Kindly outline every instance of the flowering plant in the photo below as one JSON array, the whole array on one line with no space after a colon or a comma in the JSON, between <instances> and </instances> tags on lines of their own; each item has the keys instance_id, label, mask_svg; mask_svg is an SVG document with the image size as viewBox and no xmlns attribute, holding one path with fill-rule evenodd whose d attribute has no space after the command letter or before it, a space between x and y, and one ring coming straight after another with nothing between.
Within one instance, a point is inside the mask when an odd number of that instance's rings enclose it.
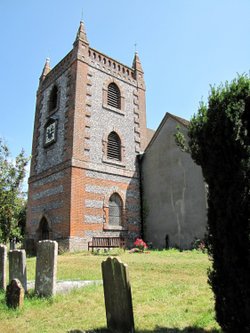
<instances>
[{"instance_id":1,"label":"flowering plant","mask_svg":"<svg viewBox=\"0 0 250 333\"><path fill-rule=\"evenodd\" d=\"M206 251L206 246L205 241L201 239L195 238L192 244L192 246L194 249L202 251L204 254Z\"/></svg>"},{"instance_id":2,"label":"flowering plant","mask_svg":"<svg viewBox=\"0 0 250 333\"><path fill-rule=\"evenodd\" d=\"M137 238L134 243L134 246L139 249L139 250L143 252L144 250L148 248L147 244L140 238Z\"/></svg>"}]
</instances>

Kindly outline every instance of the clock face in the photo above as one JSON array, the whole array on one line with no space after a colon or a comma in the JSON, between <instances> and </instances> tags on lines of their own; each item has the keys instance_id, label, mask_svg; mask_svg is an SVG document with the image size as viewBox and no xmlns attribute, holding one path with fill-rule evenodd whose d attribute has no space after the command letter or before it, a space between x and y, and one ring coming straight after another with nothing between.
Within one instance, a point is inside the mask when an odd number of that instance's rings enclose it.
<instances>
[{"instance_id":1,"label":"clock face","mask_svg":"<svg viewBox=\"0 0 250 333\"><path fill-rule=\"evenodd\" d=\"M45 132L45 144L49 144L53 142L55 142L56 128L56 122L54 122L50 124L46 127Z\"/></svg>"}]
</instances>

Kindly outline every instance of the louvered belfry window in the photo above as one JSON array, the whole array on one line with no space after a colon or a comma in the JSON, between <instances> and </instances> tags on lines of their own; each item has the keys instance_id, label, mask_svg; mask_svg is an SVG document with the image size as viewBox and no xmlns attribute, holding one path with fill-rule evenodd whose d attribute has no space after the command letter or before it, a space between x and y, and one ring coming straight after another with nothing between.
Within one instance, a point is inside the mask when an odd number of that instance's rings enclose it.
<instances>
[{"instance_id":1,"label":"louvered belfry window","mask_svg":"<svg viewBox=\"0 0 250 333\"><path fill-rule=\"evenodd\" d=\"M118 87L115 83L110 83L108 87L108 99L107 103L108 105L118 109L121 109L121 98L120 91Z\"/></svg>"},{"instance_id":2,"label":"louvered belfry window","mask_svg":"<svg viewBox=\"0 0 250 333\"><path fill-rule=\"evenodd\" d=\"M118 194L117 193L113 193L115 194L112 194L109 200L109 224L112 225L118 226L122 224L122 200Z\"/></svg>"},{"instance_id":3,"label":"louvered belfry window","mask_svg":"<svg viewBox=\"0 0 250 333\"><path fill-rule=\"evenodd\" d=\"M116 132L111 132L108 137L107 150L107 157L114 160L121 161L121 141L119 137Z\"/></svg>"}]
</instances>

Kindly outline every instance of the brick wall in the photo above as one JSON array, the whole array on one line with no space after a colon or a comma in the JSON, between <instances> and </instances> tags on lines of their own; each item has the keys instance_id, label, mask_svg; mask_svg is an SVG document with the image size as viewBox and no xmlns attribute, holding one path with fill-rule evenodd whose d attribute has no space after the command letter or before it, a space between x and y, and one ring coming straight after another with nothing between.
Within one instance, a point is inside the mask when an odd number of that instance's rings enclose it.
<instances>
[{"instance_id":1,"label":"brick wall","mask_svg":"<svg viewBox=\"0 0 250 333\"><path fill-rule=\"evenodd\" d=\"M28 214L26 234L28 238L37 240L39 236L39 223L44 216L47 220L50 228L50 238L58 240L62 247L71 250L86 248L88 240L95 235L122 235L127 238L129 244L141 233L140 188L137 155L145 148L146 136L145 90L142 71L136 72L135 68L130 68L95 50L90 48L87 41L82 39L76 39L73 50L39 82L34 130L31 169L29 184ZM111 227L109 223L109 198L114 193L118 193L123 202L122 219L122 227ZM108 135L113 131L117 132L121 140L122 150L122 161L113 161L107 158L106 148ZM122 96L121 111L107 105L107 87L110 82L115 82L119 88ZM57 120L57 138L55 143L48 147L44 147L44 132L46 123L51 116ZM52 115L47 112L50 93L56 83L59 90L59 105Z\"/></svg>"}]
</instances>

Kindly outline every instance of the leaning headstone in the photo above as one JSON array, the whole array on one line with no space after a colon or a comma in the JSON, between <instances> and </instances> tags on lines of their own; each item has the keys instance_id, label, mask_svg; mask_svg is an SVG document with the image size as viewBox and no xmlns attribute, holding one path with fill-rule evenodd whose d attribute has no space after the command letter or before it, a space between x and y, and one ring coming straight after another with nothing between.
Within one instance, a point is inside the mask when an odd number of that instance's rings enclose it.
<instances>
[{"instance_id":1,"label":"leaning headstone","mask_svg":"<svg viewBox=\"0 0 250 333\"><path fill-rule=\"evenodd\" d=\"M36 273L35 284L35 292L40 296L44 297L48 297L53 296L56 292L56 281L57 265L58 243L55 241L47 240L39 241L37 245Z\"/></svg>"},{"instance_id":2,"label":"leaning headstone","mask_svg":"<svg viewBox=\"0 0 250 333\"><path fill-rule=\"evenodd\" d=\"M120 261L116 258L109 257L107 260L102 262L102 271L104 291L105 302L107 323L108 329L113 332L126 333L134 333L134 323L132 302L131 289L128 272L128 266Z\"/></svg>"},{"instance_id":3,"label":"leaning headstone","mask_svg":"<svg viewBox=\"0 0 250 333\"><path fill-rule=\"evenodd\" d=\"M24 298L24 290L21 283L18 279L13 279L7 287L6 292L6 303L8 307L15 308L20 308L23 306Z\"/></svg>"},{"instance_id":4,"label":"leaning headstone","mask_svg":"<svg viewBox=\"0 0 250 333\"><path fill-rule=\"evenodd\" d=\"M9 281L13 280L14 279L18 279L21 283L26 293L27 291L27 281L26 262L26 253L24 249L20 250L10 250L9 253Z\"/></svg>"},{"instance_id":5,"label":"leaning headstone","mask_svg":"<svg viewBox=\"0 0 250 333\"><path fill-rule=\"evenodd\" d=\"M7 252L7 247L4 245L0 244L0 289L4 289L5 291L6 285L6 270Z\"/></svg>"}]
</instances>

